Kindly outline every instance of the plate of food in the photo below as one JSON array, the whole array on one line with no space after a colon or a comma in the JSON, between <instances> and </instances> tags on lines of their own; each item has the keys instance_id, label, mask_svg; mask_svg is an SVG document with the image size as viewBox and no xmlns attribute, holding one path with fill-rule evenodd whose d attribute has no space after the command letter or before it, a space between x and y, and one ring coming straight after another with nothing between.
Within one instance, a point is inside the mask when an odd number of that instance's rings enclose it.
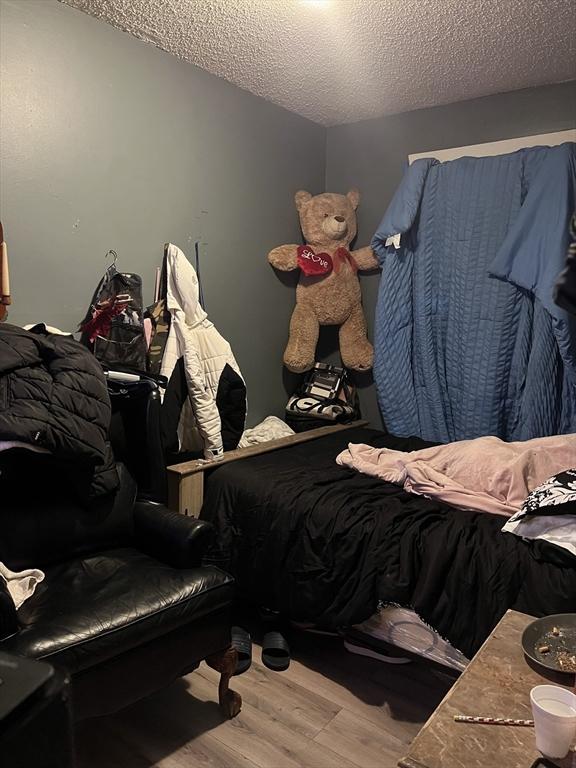
<instances>
[{"instance_id":1,"label":"plate of food","mask_svg":"<svg viewBox=\"0 0 576 768\"><path fill-rule=\"evenodd\" d=\"M527 626L523 633L522 644L524 652L528 657L541 666L554 671L572 674L576 673L576 613L550 615L536 620Z\"/></svg>"}]
</instances>

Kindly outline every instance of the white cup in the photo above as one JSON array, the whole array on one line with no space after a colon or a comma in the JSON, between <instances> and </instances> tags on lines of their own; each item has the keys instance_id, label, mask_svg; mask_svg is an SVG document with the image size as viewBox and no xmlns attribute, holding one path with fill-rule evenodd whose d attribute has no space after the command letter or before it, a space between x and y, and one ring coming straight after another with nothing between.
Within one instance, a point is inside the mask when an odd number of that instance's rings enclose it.
<instances>
[{"instance_id":1,"label":"white cup","mask_svg":"<svg viewBox=\"0 0 576 768\"><path fill-rule=\"evenodd\" d=\"M534 721L537 748L547 757L554 758L562 758L567 755L573 740L576 735L576 695L565 688L552 685L540 685L533 688L530 693L530 697Z\"/></svg>"}]
</instances>

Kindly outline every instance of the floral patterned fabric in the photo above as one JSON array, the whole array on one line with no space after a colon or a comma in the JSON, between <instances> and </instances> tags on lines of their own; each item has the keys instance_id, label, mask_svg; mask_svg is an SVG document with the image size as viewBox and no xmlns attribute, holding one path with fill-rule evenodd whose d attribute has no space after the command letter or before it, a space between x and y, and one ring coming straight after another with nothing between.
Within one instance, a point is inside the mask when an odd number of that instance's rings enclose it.
<instances>
[{"instance_id":1,"label":"floral patterned fabric","mask_svg":"<svg viewBox=\"0 0 576 768\"><path fill-rule=\"evenodd\" d=\"M508 520L502 530L508 533L512 533L525 539L542 539L566 550L576 557L576 468L563 471L552 476L530 493L520 510Z\"/></svg>"},{"instance_id":2,"label":"floral patterned fabric","mask_svg":"<svg viewBox=\"0 0 576 768\"><path fill-rule=\"evenodd\" d=\"M576 468L567 470L552 476L529 494L520 511L518 518L528 515L549 515L576 514Z\"/></svg>"}]
</instances>

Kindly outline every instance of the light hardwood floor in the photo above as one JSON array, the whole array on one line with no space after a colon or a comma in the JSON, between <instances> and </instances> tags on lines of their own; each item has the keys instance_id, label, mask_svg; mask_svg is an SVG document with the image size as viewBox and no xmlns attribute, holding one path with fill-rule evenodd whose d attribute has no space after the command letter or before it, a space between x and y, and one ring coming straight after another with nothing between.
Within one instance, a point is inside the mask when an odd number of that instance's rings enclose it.
<instances>
[{"instance_id":1,"label":"light hardwood floor","mask_svg":"<svg viewBox=\"0 0 576 768\"><path fill-rule=\"evenodd\" d=\"M260 647L255 645L252 668L234 679L232 687L243 696L243 710L233 721L222 721L216 702L218 674L203 664L194 672L156 695L116 715L82 723L77 730L78 768L281 768L394 768L410 742L452 684L453 679L418 662L407 665L391 665L347 653L339 639L299 633L292 638L293 659L289 671L274 674L260 663Z\"/></svg>"}]
</instances>

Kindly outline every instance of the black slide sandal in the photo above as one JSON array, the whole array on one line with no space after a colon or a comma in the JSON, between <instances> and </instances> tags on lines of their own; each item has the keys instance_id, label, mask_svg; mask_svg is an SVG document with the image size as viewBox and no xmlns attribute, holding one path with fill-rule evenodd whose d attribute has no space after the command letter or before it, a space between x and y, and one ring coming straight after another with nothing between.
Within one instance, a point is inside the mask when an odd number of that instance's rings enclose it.
<instances>
[{"instance_id":1,"label":"black slide sandal","mask_svg":"<svg viewBox=\"0 0 576 768\"><path fill-rule=\"evenodd\" d=\"M238 660L236 669L233 675L238 675L244 673L250 668L252 660L252 643L250 635L247 631L242 628L234 625L231 630L232 641L232 645L236 650L238 654Z\"/></svg>"},{"instance_id":2,"label":"black slide sandal","mask_svg":"<svg viewBox=\"0 0 576 768\"><path fill-rule=\"evenodd\" d=\"M274 671L283 671L287 670L290 664L290 650L287 642L283 635L276 631L272 631L265 634L262 643L262 661L266 667Z\"/></svg>"}]
</instances>

